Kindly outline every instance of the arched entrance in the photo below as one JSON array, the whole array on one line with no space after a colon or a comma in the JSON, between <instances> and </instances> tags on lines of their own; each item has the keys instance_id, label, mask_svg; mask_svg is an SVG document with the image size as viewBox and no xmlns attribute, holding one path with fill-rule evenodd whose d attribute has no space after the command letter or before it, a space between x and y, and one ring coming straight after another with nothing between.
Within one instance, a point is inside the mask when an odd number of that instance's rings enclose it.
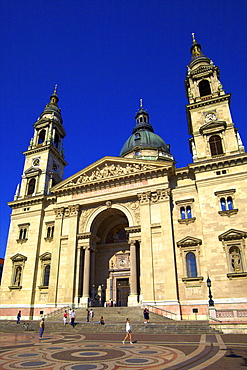
<instances>
[{"instance_id":1,"label":"arched entrance","mask_svg":"<svg viewBox=\"0 0 247 370\"><path fill-rule=\"evenodd\" d=\"M82 306L101 306L105 305L128 306L134 306L138 304L138 299L140 292L140 253L139 251L140 227L133 226L133 220L130 212L122 205L117 205L113 208L110 201L106 205L97 209L94 214L91 214L86 223L85 232L79 236L79 242L78 246L80 251L77 258L78 264L79 277L78 282L78 291L79 301Z\"/></svg>"},{"instance_id":2,"label":"arched entrance","mask_svg":"<svg viewBox=\"0 0 247 370\"><path fill-rule=\"evenodd\" d=\"M127 218L121 210L112 208L108 208L100 213L94 220L91 226L91 232L97 236L97 240L91 261L90 292L90 304L94 306L104 305L128 306L128 297L130 293L130 284L129 280L130 276L130 249L125 228L129 226Z\"/></svg>"}]
</instances>

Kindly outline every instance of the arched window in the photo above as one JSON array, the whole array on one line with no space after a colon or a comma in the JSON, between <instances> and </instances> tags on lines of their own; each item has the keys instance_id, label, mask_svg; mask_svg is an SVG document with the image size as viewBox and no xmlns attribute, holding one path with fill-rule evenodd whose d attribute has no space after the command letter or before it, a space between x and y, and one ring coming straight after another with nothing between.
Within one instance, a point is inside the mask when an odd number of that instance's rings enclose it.
<instances>
[{"instance_id":1,"label":"arched window","mask_svg":"<svg viewBox=\"0 0 247 370\"><path fill-rule=\"evenodd\" d=\"M209 142L211 153L212 156L216 155L223 154L222 142L220 136L216 135L210 137Z\"/></svg>"},{"instance_id":2,"label":"arched window","mask_svg":"<svg viewBox=\"0 0 247 370\"><path fill-rule=\"evenodd\" d=\"M33 178L31 179L30 180L28 186L28 188L27 195L32 195L34 193L35 189L36 180Z\"/></svg>"},{"instance_id":3,"label":"arched window","mask_svg":"<svg viewBox=\"0 0 247 370\"><path fill-rule=\"evenodd\" d=\"M183 207L181 207L180 210L181 219L185 219L186 217L185 208Z\"/></svg>"},{"instance_id":4,"label":"arched window","mask_svg":"<svg viewBox=\"0 0 247 370\"><path fill-rule=\"evenodd\" d=\"M20 229L19 234L19 239L23 239L23 229Z\"/></svg>"},{"instance_id":5,"label":"arched window","mask_svg":"<svg viewBox=\"0 0 247 370\"><path fill-rule=\"evenodd\" d=\"M192 216L191 207L189 206L186 207L186 212L187 218L192 218Z\"/></svg>"},{"instance_id":6,"label":"arched window","mask_svg":"<svg viewBox=\"0 0 247 370\"><path fill-rule=\"evenodd\" d=\"M45 286L49 286L50 269L50 264L48 265L46 265L44 269L43 284Z\"/></svg>"},{"instance_id":7,"label":"arched window","mask_svg":"<svg viewBox=\"0 0 247 370\"><path fill-rule=\"evenodd\" d=\"M210 84L208 80L203 80L201 81L200 81L199 85L199 89L200 95L201 97L209 95L211 95L211 91Z\"/></svg>"},{"instance_id":8,"label":"arched window","mask_svg":"<svg viewBox=\"0 0 247 370\"><path fill-rule=\"evenodd\" d=\"M47 230L47 238L49 238L51 233L51 227L48 227Z\"/></svg>"},{"instance_id":9,"label":"arched window","mask_svg":"<svg viewBox=\"0 0 247 370\"><path fill-rule=\"evenodd\" d=\"M58 147L60 138L57 132L56 131L54 141L54 145L57 149Z\"/></svg>"},{"instance_id":10,"label":"arched window","mask_svg":"<svg viewBox=\"0 0 247 370\"><path fill-rule=\"evenodd\" d=\"M226 211L226 203L225 198L221 198L220 200L221 208L222 211Z\"/></svg>"},{"instance_id":11,"label":"arched window","mask_svg":"<svg viewBox=\"0 0 247 370\"><path fill-rule=\"evenodd\" d=\"M186 266L187 276L190 277L197 277L197 273L196 258L194 253L192 252L190 252L186 254Z\"/></svg>"},{"instance_id":12,"label":"arched window","mask_svg":"<svg viewBox=\"0 0 247 370\"><path fill-rule=\"evenodd\" d=\"M233 210L233 204L232 197L228 196L230 197L227 197L227 204L228 210Z\"/></svg>"},{"instance_id":13,"label":"arched window","mask_svg":"<svg viewBox=\"0 0 247 370\"><path fill-rule=\"evenodd\" d=\"M243 271L242 269L242 265L240 249L236 246L232 246L229 250L230 258L230 260L232 271L237 272Z\"/></svg>"},{"instance_id":14,"label":"arched window","mask_svg":"<svg viewBox=\"0 0 247 370\"><path fill-rule=\"evenodd\" d=\"M46 131L45 130L41 130L40 134L39 132L38 140L38 144L42 144L45 140Z\"/></svg>"},{"instance_id":15,"label":"arched window","mask_svg":"<svg viewBox=\"0 0 247 370\"><path fill-rule=\"evenodd\" d=\"M27 229L25 228L21 228L19 232L19 239L22 240L26 239L27 237Z\"/></svg>"},{"instance_id":16,"label":"arched window","mask_svg":"<svg viewBox=\"0 0 247 370\"><path fill-rule=\"evenodd\" d=\"M23 239L26 239L27 235L27 230L25 227L23 230Z\"/></svg>"},{"instance_id":17,"label":"arched window","mask_svg":"<svg viewBox=\"0 0 247 370\"><path fill-rule=\"evenodd\" d=\"M54 232L54 226L49 226L47 229L47 238L53 238Z\"/></svg>"}]
</instances>

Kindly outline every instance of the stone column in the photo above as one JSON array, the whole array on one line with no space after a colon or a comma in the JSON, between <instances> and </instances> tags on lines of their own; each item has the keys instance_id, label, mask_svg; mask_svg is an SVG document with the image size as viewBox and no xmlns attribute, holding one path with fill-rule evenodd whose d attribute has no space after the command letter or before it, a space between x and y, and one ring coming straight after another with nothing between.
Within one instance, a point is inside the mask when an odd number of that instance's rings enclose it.
<instances>
[{"instance_id":1,"label":"stone column","mask_svg":"<svg viewBox=\"0 0 247 370\"><path fill-rule=\"evenodd\" d=\"M165 302L170 304L170 309L167 309L177 314L177 318L180 319L180 310L179 306L177 286L176 275L176 270L174 252L174 242L172 228L172 220L171 213L170 196L171 192L169 188L165 189L156 191L158 196L157 202L160 203L160 222L162 226L161 231L161 237L162 249L160 259L160 261L162 257L162 266L169 266L169 268L165 268L163 272L164 288L162 292L157 292L160 297L159 299L161 304L165 301Z\"/></svg>"},{"instance_id":2,"label":"stone column","mask_svg":"<svg viewBox=\"0 0 247 370\"><path fill-rule=\"evenodd\" d=\"M49 291L48 295L47 306L56 307L57 305L57 294L58 286L59 270L60 258L61 242L61 238L63 221L64 211L64 207L62 207L54 210L56 215L54 231L54 239L53 237L54 243L53 250L51 260L51 266L49 282Z\"/></svg>"},{"instance_id":3,"label":"stone column","mask_svg":"<svg viewBox=\"0 0 247 370\"><path fill-rule=\"evenodd\" d=\"M151 304L155 303L154 283L153 256L153 251L151 229L151 223L150 204L151 192L146 192L138 195L140 206L140 210L141 232L141 242L140 255L141 265L140 280L141 280L140 284L142 288L142 301L146 304Z\"/></svg>"},{"instance_id":4,"label":"stone column","mask_svg":"<svg viewBox=\"0 0 247 370\"><path fill-rule=\"evenodd\" d=\"M82 248L81 246L77 246L76 262L76 266L75 283L75 294L74 301L75 305L78 305L80 297L81 297L81 272L82 266L81 261L82 255L81 250L82 252Z\"/></svg>"},{"instance_id":5,"label":"stone column","mask_svg":"<svg viewBox=\"0 0 247 370\"><path fill-rule=\"evenodd\" d=\"M137 284L137 269L136 250L136 242L135 240L131 240L129 244L130 244L130 295L128 299L128 306L136 306L138 303Z\"/></svg>"},{"instance_id":6,"label":"stone column","mask_svg":"<svg viewBox=\"0 0 247 370\"><path fill-rule=\"evenodd\" d=\"M65 274L63 274L62 280L59 285L61 286L64 285L65 287L65 291L63 301L65 304L70 306L74 303L76 280L77 280L76 259L77 240L78 224L79 209L79 205L72 205L65 210L65 214L69 219L68 242L66 250L62 249L64 254L63 259L66 258L66 263L68 267Z\"/></svg>"},{"instance_id":7,"label":"stone column","mask_svg":"<svg viewBox=\"0 0 247 370\"><path fill-rule=\"evenodd\" d=\"M90 245L88 245L83 247L84 251L85 249L84 262L83 281L83 295L80 301L82 304L82 305L87 307L88 305L88 301L90 297L90 290L89 292L90 284L90 253L91 253L90 249Z\"/></svg>"},{"instance_id":8,"label":"stone column","mask_svg":"<svg viewBox=\"0 0 247 370\"><path fill-rule=\"evenodd\" d=\"M92 286L95 282L94 279L95 281L95 254L96 250L95 246L93 247L91 247L90 264L90 272L91 288Z\"/></svg>"}]
</instances>

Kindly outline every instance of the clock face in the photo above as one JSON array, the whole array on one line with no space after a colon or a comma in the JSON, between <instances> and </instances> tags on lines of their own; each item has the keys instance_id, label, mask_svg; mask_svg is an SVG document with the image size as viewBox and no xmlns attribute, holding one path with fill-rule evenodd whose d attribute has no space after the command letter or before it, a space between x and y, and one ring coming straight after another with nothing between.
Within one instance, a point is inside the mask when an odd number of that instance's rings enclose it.
<instances>
[{"instance_id":1,"label":"clock face","mask_svg":"<svg viewBox=\"0 0 247 370\"><path fill-rule=\"evenodd\" d=\"M206 113L205 120L206 123L216 120L216 115L213 113L208 113L207 115Z\"/></svg>"},{"instance_id":2,"label":"clock face","mask_svg":"<svg viewBox=\"0 0 247 370\"><path fill-rule=\"evenodd\" d=\"M40 160L41 159L37 158L33 160L33 166L39 166L40 164Z\"/></svg>"},{"instance_id":3,"label":"clock face","mask_svg":"<svg viewBox=\"0 0 247 370\"><path fill-rule=\"evenodd\" d=\"M121 259L119 262L119 264L121 267L125 267L126 265L126 260L125 259Z\"/></svg>"}]
</instances>

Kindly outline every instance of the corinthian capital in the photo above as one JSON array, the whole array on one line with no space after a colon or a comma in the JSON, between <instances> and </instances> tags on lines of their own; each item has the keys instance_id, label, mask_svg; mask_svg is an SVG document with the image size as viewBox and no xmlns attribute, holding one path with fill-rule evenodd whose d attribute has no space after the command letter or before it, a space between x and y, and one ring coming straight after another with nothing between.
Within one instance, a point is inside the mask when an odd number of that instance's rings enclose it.
<instances>
[{"instance_id":1,"label":"corinthian capital","mask_svg":"<svg viewBox=\"0 0 247 370\"><path fill-rule=\"evenodd\" d=\"M139 200L141 204L149 203L151 195L151 192L144 192L146 193L137 194Z\"/></svg>"},{"instance_id":2,"label":"corinthian capital","mask_svg":"<svg viewBox=\"0 0 247 370\"><path fill-rule=\"evenodd\" d=\"M55 214L56 218L62 218L63 217L65 208L63 207L58 208L54 209Z\"/></svg>"}]
</instances>

